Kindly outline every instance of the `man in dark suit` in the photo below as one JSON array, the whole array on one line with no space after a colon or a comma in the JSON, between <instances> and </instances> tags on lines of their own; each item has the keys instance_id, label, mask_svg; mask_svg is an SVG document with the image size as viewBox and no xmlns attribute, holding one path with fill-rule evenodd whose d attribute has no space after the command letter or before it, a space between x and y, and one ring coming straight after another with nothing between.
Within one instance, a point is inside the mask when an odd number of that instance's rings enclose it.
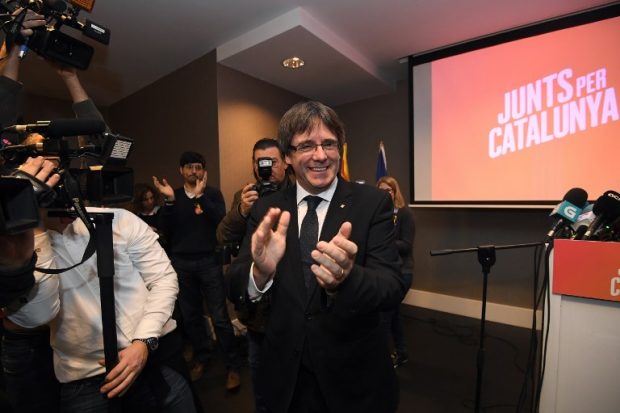
<instances>
[{"instance_id":1,"label":"man in dark suit","mask_svg":"<svg viewBox=\"0 0 620 413\"><path fill-rule=\"evenodd\" d=\"M303 102L292 107L282 118L279 128L279 139L286 154L286 161L295 172L297 185L257 201L250 214L247 233L238 259L229 268L230 297L233 301L258 300L269 290L271 297L271 318L266 329L258 382L270 412L394 412L398 403L398 386L389 355L386 338L380 326L380 311L392 308L400 303L406 291L399 274L399 258L394 242L392 214L393 206L388 196L374 187L348 183L337 176L340 162L340 150L345 140L344 128L336 113L330 108L318 102Z\"/></svg>"}]
</instances>

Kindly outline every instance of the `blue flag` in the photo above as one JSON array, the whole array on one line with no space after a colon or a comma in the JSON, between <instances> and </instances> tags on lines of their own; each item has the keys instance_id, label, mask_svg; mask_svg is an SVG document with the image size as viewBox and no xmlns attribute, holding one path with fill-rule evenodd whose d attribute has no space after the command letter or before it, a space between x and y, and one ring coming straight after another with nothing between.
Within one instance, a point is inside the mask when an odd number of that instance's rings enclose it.
<instances>
[{"instance_id":1,"label":"blue flag","mask_svg":"<svg viewBox=\"0 0 620 413\"><path fill-rule=\"evenodd\" d=\"M382 177L387 175L387 164L385 152L385 150L382 140L379 145L379 150L377 162L376 173L376 177L375 182L379 180Z\"/></svg>"}]
</instances>

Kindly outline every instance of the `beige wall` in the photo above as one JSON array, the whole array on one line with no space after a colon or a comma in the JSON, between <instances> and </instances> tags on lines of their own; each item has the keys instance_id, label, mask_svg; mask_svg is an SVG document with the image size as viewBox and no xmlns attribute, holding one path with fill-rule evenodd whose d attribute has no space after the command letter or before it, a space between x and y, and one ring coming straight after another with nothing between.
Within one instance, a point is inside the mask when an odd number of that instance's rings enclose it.
<instances>
[{"instance_id":1,"label":"beige wall","mask_svg":"<svg viewBox=\"0 0 620 413\"><path fill-rule=\"evenodd\" d=\"M345 124L348 146L348 158L351 180L363 180L369 184L374 184L379 143L383 141L386 153L389 174L395 177L398 181L406 201L409 201L409 157L410 151L408 125L408 98L406 82L400 82L393 93L343 105L334 108L338 113Z\"/></svg>"},{"instance_id":2,"label":"beige wall","mask_svg":"<svg viewBox=\"0 0 620 413\"><path fill-rule=\"evenodd\" d=\"M221 170L221 188L228 207L230 206L234 193L247 183L253 181L251 158L253 144L262 137L277 137L277 129L280 117L293 105L304 98L221 65L218 65L217 72L219 135L219 151Z\"/></svg>"},{"instance_id":3,"label":"beige wall","mask_svg":"<svg viewBox=\"0 0 620 413\"><path fill-rule=\"evenodd\" d=\"M130 166L134 168L135 182L151 182L151 176L165 177L174 188L183 184L179 171L178 158L183 151L190 150L202 153L206 160L208 175L208 186L220 187L217 105L216 57L213 51L183 67L111 106L109 110L109 118L112 129L117 133L133 138L135 142L129 162Z\"/></svg>"}]
</instances>

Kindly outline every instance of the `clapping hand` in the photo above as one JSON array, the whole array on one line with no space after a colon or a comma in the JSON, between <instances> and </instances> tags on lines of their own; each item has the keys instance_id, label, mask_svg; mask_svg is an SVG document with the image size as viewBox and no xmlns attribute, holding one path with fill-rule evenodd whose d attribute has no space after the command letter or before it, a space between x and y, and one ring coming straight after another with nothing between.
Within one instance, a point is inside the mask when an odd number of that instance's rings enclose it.
<instances>
[{"instance_id":1,"label":"clapping hand","mask_svg":"<svg viewBox=\"0 0 620 413\"><path fill-rule=\"evenodd\" d=\"M167 200L172 201L175 199L174 193L174 189L169 185L165 178L163 178L161 182L159 181L157 177L153 176L152 179L153 179L153 183L155 187Z\"/></svg>"},{"instance_id":2,"label":"clapping hand","mask_svg":"<svg viewBox=\"0 0 620 413\"><path fill-rule=\"evenodd\" d=\"M254 262L253 274L256 285L260 289L264 288L265 284L273 278L277 265L283 256L286 248L286 236L290 219L290 212L286 211L282 211L278 208L270 208L262 220L252 236L251 243L251 252ZM273 226L277 221L277 226L274 231Z\"/></svg>"},{"instance_id":3,"label":"clapping hand","mask_svg":"<svg viewBox=\"0 0 620 413\"><path fill-rule=\"evenodd\" d=\"M310 267L315 276L318 284L323 288L330 290L336 289L349 275L353 267L358 249L357 245L349 239L351 234L352 226L350 222L344 222L341 226L338 233L328 242L323 241L319 241L316 248L310 255L317 262Z\"/></svg>"}]
</instances>

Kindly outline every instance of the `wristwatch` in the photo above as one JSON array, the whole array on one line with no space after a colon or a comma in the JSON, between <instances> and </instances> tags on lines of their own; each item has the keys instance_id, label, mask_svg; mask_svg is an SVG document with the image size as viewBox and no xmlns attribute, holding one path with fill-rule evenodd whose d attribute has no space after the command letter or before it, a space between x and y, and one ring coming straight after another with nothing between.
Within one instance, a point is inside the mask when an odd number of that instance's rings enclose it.
<instances>
[{"instance_id":1,"label":"wristwatch","mask_svg":"<svg viewBox=\"0 0 620 413\"><path fill-rule=\"evenodd\" d=\"M157 350L159 345L159 341L158 338L154 337L150 337L148 338L137 338L133 340L132 341L132 342L137 340L141 341L146 344L149 354L151 354Z\"/></svg>"}]
</instances>

